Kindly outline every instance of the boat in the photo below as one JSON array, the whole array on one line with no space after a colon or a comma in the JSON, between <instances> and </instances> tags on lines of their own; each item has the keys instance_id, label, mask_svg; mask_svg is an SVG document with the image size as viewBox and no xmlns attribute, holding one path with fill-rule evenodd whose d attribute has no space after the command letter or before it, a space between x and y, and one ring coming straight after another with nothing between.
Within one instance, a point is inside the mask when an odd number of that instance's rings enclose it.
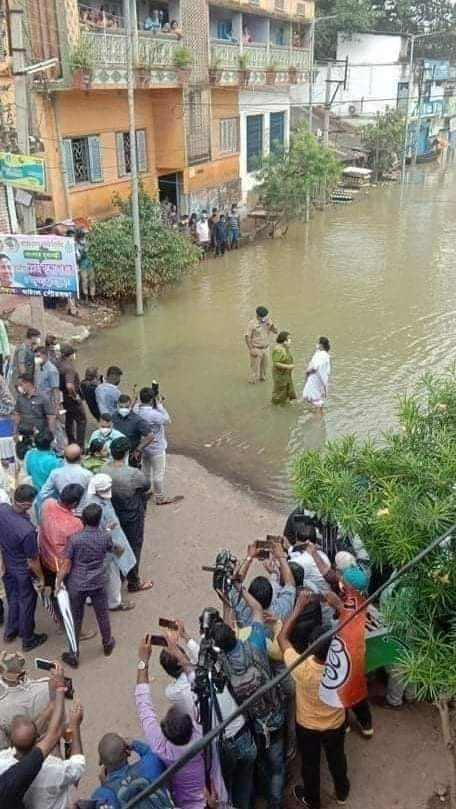
<instances>
[{"instance_id":1,"label":"boat","mask_svg":"<svg viewBox=\"0 0 456 809\"><path fill-rule=\"evenodd\" d=\"M416 159L416 163L418 164L431 162L437 160L440 155L442 151L441 147L436 149L433 149L429 151L419 155L417 155ZM406 164L410 165L412 161L412 156L406 158Z\"/></svg>"}]
</instances>

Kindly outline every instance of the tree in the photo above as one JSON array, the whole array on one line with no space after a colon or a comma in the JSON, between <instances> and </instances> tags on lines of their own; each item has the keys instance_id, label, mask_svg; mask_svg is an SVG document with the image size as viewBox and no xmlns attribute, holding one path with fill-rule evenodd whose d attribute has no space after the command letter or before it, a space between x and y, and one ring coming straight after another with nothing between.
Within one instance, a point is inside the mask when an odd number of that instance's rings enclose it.
<instances>
[{"instance_id":1,"label":"tree","mask_svg":"<svg viewBox=\"0 0 456 809\"><path fill-rule=\"evenodd\" d=\"M378 115L375 123L369 123L361 128L361 141L368 151L368 164L375 169L378 177L384 172L390 170L401 155L404 147L405 129L405 118L401 113L395 110L390 110Z\"/></svg>"},{"instance_id":2,"label":"tree","mask_svg":"<svg viewBox=\"0 0 456 809\"><path fill-rule=\"evenodd\" d=\"M135 295L135 276L133 226L131 211L131 199L126 201L117 196L114 200L120 214L107 220L97 222L89 236L89 250L95 266L97 286L105 297L115 299L129 299ZM146 295L161 285L178 280L183 273L199 262L200 250L186 238L165 226L162 221L160 205L141 189L140 202L143 284Z\"/></svg>"},{"instance_id":3,"label":"tree","mask_svg":"<svg viewBox=\"0 0 456 809\"><path fill-rule=\"evenodd\" d=\"M454 367L441 377L426 375L419 392L402 398L399 405L399 429L390 431L382 437L382 442L359 441L353 436L327 443L321 452L314 450L300 452L292 459L292 477L295 495L302 505L317 512L325 522L339 525L345 535L359 534L363 538L373 560L379 565L397 569L411 560L434 539L456 523L456 454L454 450L456 437L456 371ZM439 709L450 774L451 808L456 809L456 734L450 707L456 698L456 543L453 537L417 564L403 577L390 598L386 616L394 633L406 641L407 649L402 653L400 664L408 681L415 684L420 698L429 700Z\"/></svg>"},{"instance_id":4,"label":"tree","mask_svg":"<svg viewBox=\"0 0 456 809\"><path fill-rule=\"evenodd\" d=\"M304 124L292 133L289 150L275 149L264 162L257 174L259 188L265 208L269 211L283 214L287 218L299 217L305 210L308 195L312 196L323 188L330 188L336 184L341 172L341 166L330 150L321 144L307 129Z\"/></svg>"},{"instance_id":5,"label":"tree","mask_svg":"<svg viewBox=\"0 0 456 809\"><path fill-rule=\"evenodd\" d=\"M315 28L315 54L317 59L324 60L335 57L337 48L337 35L339 31L349 33L369 31L374 29L378 12L370 0L322 0L319 4L319 17L336 15L334 19L319 22Z\"/></svg>"}]
</instances>

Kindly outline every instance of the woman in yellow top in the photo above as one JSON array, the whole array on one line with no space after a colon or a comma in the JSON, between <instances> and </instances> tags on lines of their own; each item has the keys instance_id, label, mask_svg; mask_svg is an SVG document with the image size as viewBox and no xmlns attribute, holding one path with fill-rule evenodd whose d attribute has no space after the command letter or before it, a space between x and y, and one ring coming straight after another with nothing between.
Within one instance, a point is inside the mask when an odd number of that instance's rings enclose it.
<instances>
[{"instance_id":1,"label":"woman in yellow top","mask_svg":"<svg viewBox=\"0 0 456 809\"><path fill-rule=\"evenodd\" d=\"M283 331L278 334L275 347L272 352L272 370L273 384L272 403L283 405L296 400L296 394L292 378L292 374L294 367L294 361L289 349L291 342L289 332Z\"/></svg>"}]
</instances>

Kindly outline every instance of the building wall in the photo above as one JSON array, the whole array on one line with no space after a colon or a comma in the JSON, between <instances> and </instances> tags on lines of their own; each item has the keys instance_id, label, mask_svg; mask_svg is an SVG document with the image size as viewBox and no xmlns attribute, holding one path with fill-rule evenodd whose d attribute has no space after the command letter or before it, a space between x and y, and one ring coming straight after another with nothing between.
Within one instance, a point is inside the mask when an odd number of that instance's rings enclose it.
<instances>
[{"instance_id":1,"label":"building wall","mask_svg":"<svg viewBox=\"0 0 456 809\"><path fill-rule=\"evenodd\" d=\"M407 58L407 38L399 35L363 34L359 33L347 34L339 31L338 37L336 58L342 60L348 57L350 64L361 64L365 63L378 64L388 64Z\"/></svg>"},{"instance_id":2,"label":"building wall","mask_svg":"<svg viewBox=\"0 0 456 809\"><path fill-rule=\"evenodd\" d=\"M255 187L256 183L255 172L247 172L247 138L246 133L247 123L246 119L250 115L263 115L263 155L267 156L269 152L270 116L272 112L285 112L285 145L289 144L290 122L290 98L288 93L261 91L250 92L246 91L239 94L240 121L240 171L242 194L244 201L249 191Z\"/></svg>"},{"instance_id":3,"label":"building wall","mask_svg":"<svg viewBox=\"0 0 456 809\"><path fill-rule=\"evenodd\" d=\"M74 90L55 94L56 114L58 118L62 138L99 134L102 145L103 181L72 186L68 190L71 211L67 212L56 129L54 125L52 107L45 99L41 99L43 127L42 136L45 144L50 190L53 197L55 218L60 219L69 215L99 218L108 216L113 210L112 199L114 192L126 197L130 191L130 176L119 177L116 146L116 133L128 131L128 112L126 91L93 92L85 93ZM181 90L164 90L155 92L142 91L136 92L136 128L146 130L147 152L147 172L141 175L142 183L146 189L155 195L157 174L183 170L184 164L184 137L182 119Z\"/></svg>"}]
</instances>

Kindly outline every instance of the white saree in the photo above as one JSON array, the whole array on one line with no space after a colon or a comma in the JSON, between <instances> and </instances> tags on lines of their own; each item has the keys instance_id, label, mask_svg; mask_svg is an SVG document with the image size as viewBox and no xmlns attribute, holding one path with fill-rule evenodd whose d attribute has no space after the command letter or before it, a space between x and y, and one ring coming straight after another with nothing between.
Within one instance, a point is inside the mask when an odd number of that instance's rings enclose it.
<instances>
[{"instance_id":1,"label":"white saree","mask_svg":"<svg viewBox=\"0 0 456 809\"><path fill-rule=\"evenodd\" d=\"M328 391L328 386L331 367L329 352L317 348L307 369L309 375L304 386L302 399L317 407L321 407L326 400Z\"/></svg>"}]
</instances>

